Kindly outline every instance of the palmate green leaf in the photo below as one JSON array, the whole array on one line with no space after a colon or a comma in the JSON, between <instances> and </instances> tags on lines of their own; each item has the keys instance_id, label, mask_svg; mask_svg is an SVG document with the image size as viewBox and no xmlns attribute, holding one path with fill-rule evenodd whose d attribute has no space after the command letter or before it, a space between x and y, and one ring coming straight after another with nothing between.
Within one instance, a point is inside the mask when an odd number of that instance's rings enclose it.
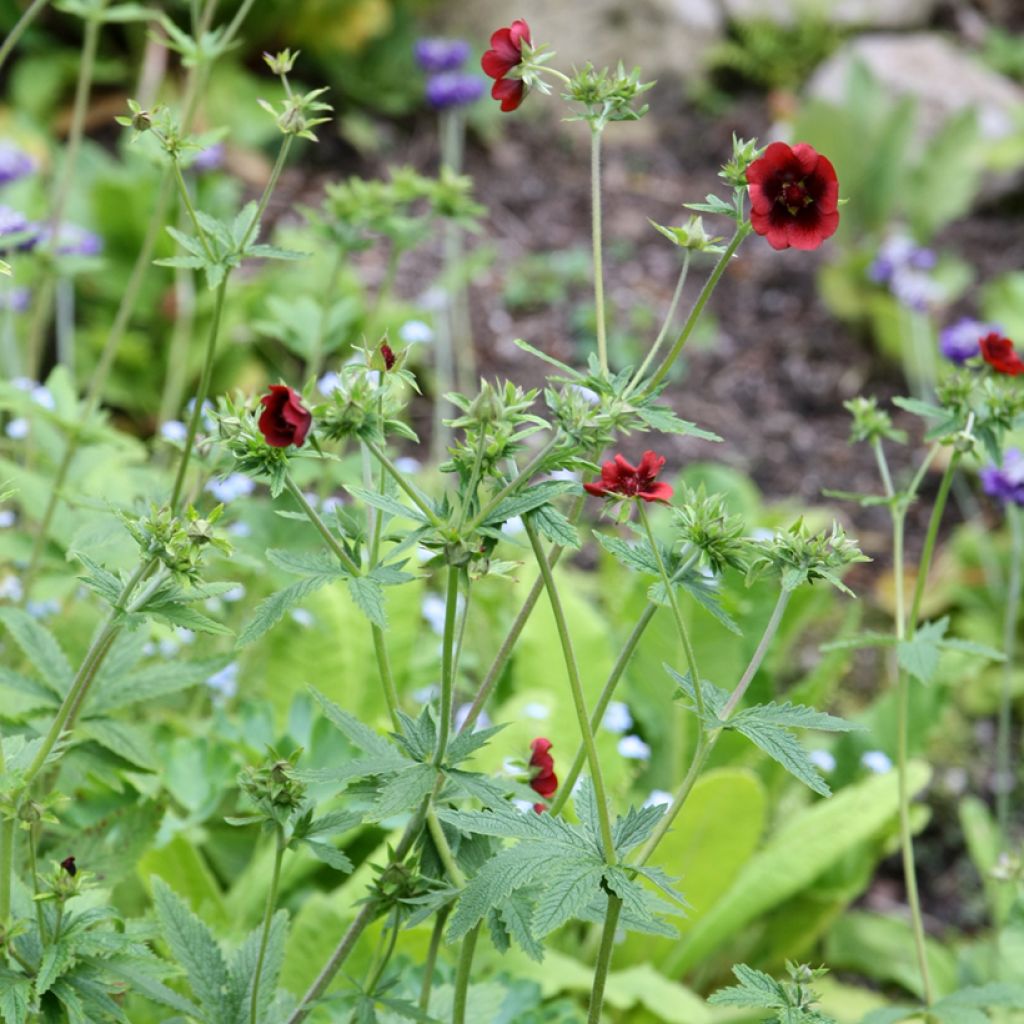
<instances>
[{"instance_id":1,"label":"palmate green leaf","mask_svg":"<svg viewBox=\"0 0 1024 1024\"><path fill-rule=\"evenodd\" d=\"M524 890L514 892L496 908L496 912L507 929L510 936L531 959L541 963L544 955L543 948L534 936L532 929L534 902Z\"/></svg>"},{"instance_id":2,"label":"palmate green leaf","mask_svg":"<svg viewBox=\"0 0 1024 1024\"><path fill-rule=\"evenodd\" d=\"M781 728L757 719L742 720L737 716L729 721L729 727L741 733L796 778L822 796L831 796L831 789L810 760L805 750L793 734Z\"/></svg>"},{"instance_id":3,"label":"palmate green leaf","mask_svg":"<svg viewBox=\"0 0 1024 1024\"><path fill-rule=\"evenodd\" d=\"M863 726L817 710L805 705L797 705L787 702L779 704L774 702L754 706L744 709L732 716L729 722L731 726L738 728L738 723L756 720L762 724L784 728L808 728L820 731L845 732L862 730Z\"/></svg>"},{"instance_id":4,"label":"palmate green leaf","mask_svg":"<svg viewBox=\"0 0 1024 1024\"><path fill-rule=\"evenodd\" d=\"M230 1020L234 1009L227 994L232 990L229 971L217 942L207 927L170 888L161 878L155 876L152 881L155 910L165 938L175 959L185 970L193 992L210 1018L220 1021Z\"/></svg>"},{"instance_id":5,"label":"palmate green leaf","mask_svg":"<svg viewBox=\"0 0 1024 1024\"><path fill-rule=\"evenodd\" d=\"M429 521L418 508L408 506L389 494L384 494L353 485L346 485L344 489L355 498L392 516L411 520L425 524Z\"/></svg>"},{"instance_id":6,"label":"palmate green leaf","mask_svg":"<svg viewBox=\"0 0 1024 1024\"><path fill-rule=\"evenodd\" d=\"M539 940L582 912L600 890L605 866L596 854L591 861L578 861L555 858L545 871L544 884L537 897L532 926L533 935Z\"/></svg>"},{"instance_id":7,"label":"palmate green leaf","mask_svg":"<svg viewBox=\"0 0 1024 1024\"><path fill-rule=\"evenodd\" d=\"M30 1000L32 993L32 984L31 979L0 966L0 1018L7 1024L24 1024L28 1021Z\"/></svg>"},{"instance_id":8,"label":"palmate green leaf","mask_svg":"<svg viewBox=\"0 0 1024 1024\"><path fill-rule=\"evenodd\" d=\"M493 737L506 728L506 724L499 725L475 730L467 730L460 733L449 743L446 753L446 765L455 766L467 760L478 750L485 746Z\"/></svg>"},{"instance_id":9,"label":"palmate green leaf","mask_svg":"<svg viewBox=\"0 0 1024 1024\"><path fill-rule=\"evenodd\" d=\"M197 1019L202 1017L202 1012L193 1002L167 986L136 961L132 959L111 958L104 961L104 967L108 974L127 983L133 991L161 1005Z\"/></svg>"},{"instance_id":10,"label":"palmate green leaf","mask_svg":"<svg viewBox=\"0 0 1024 1024\"><path fill-rule=\"evenodd\" d=\"M248 1024L252 995L252 986L257 966L262 935L262 927L252 930L231 958L228 967L230 982L230 1003L235 1009L234 1024ZM284 910L278 910L272 920L264 957L258 1001L257 1020L266 1020L273 1000L284 958L288 916Z\"/></svg>"},{"instance_id":11,"label":"palmate green leaf","mask_svg":"<svg viewBox=\"0 0 1024 1024\"><path fill-rule=\"evenodd\" d=\"M35 993L38 998L49 992L55 981L68 970L74 962L74 949L72 944L63 939L57 943L46 946L41 959L35 982Z\"/></svg>"},{"instance_id":12,"label":"palmate green leaf","mask_svg":"<svg viewBox=\"0 0 1024 1024\"><path fill-rule=\"evenodd\" d=\"M170 625L184 628L213 635L234 636L233 630L191 607L183 603L166 602L157 607L147 606L138 611L153 615L152 616Z\"/></svg>"},{"instance_id":13,"label":"palmate green leaf","mask_svg":"<svg viewBox=\"0 0 1024 1024\"><path fill-rule=\"evenodd\" d=\"M647 541L640 541L632 544L611 535L595 532L594 535L603 548L625 567L630 570L656 576L660 574L660 569Z\"/></svg>"},{"instance_id":14,"label":"palmate green leaf","mask_svg":"<svg viewBox=\"0 0 1024 1024\"><path fill-rule=\"evenodd\" d=\"M579 533L566 516L552 505L547 504L529 513L529 517L542 535L551 542L561 547L574 550L580 547Z\"/></svg>"},{"instance_id":15,"label":"palmate green leaf","mask_svg":"<svg viewBox=\"0 0 1024 1024\"><path fill-rule=\"evenodd\" d=\"M354 865L345 853L328 843L303 838L302 843L317 859L335 869L348 874L354 870Z\"/></svg>"},{"instance_id":16,"label":"palmate green leaf","mask_svg":"<svg viewBox=\"0 0 1024 1024\"><path fill-rule=\"evenodd\" d=\"M2 606L0 610L0 619L12 638L39 674L42 682L61 698L67 692L73 676L73 671L59 644L49 631L25 611L11 606Z\"/></svg>"},{"instance_id":17,"label":"palmate green leaf","mask_svg":"<svg viewBox=\"0 0 1024 1024\"><path fill-rule=\"evenodd\" d=\"M285 571L294 575L319 577L323 576L333 579L346 575L334 556L327 551L311 552L299 552L283 549L268 549L265 553L268 561Z\"/></svg>"},{"instance_id":18,"label":"palmate green leaf","mask_svg":"<svg viewBox=\"0 0 1024 1024\"><path fill-rule=\"evenodd\" d=\"M914 678L926 685L932 682L938 669L941 653L946 650L957 650L996 661L1006 660L1003 653L987 646L956 638L946 638L949 622L948 616L939 620L919 626L912 638L897 642L897 658L900 667Z\"/></svg>"},{"instance_id":19,"label":"palmate green leaf","mask_svg":"<svg viewBox=\"0 0 1024 1024\"><path fill-rule=\"evenodd\" d=\"M675 938L679 932L663 918L667 915L680 915L684 913L682 895L674 894L675 903L669 903L648 890L630 877L625 870L617 866L604 868L603 876L605 885L622 900L621 924L627 930Z\"/></svg>"},{"instance_id":20,"label":"palmate green leaf","mask_svg":"<svg viewBox=\"0 0 1024 1024\"><path fill-rule=\"evenodd\" d=\"M549 848L536 844L520 844L515 847L504 850L487 862L461 892L448 931L448 942L456 942L481 921L490 909L500 907L519 889L536 886L559 857Z\"/></svg>"},{"instance_id":21,"label":"palmate green leaf","mask_svg":"<svg viewBox=\"0 0 1024 1024\"><path fill-rule=\"evenodd\" d=\"M90 695L85 706L89 715L96 715L122 709L137 703L156 700L200 684L227 664L229 659L221 657L207 660L161 663L156 663L148 665L104 683Z\"/></svg>"},{"instance_id":22,"label":"palmate green leaf","mask_svg":"<svg viewBox=\"0 0 1024 1024\"><path fill-rule=\"evenodd\" d=\"M382 629L387 629L387 620L383 590L379 582L367 577L348 577L347 582L349 593L353 601L363 614L376 626Z\"/></svg>"},{"instance_id":23,"label":"palmate green leaf","mask_svg":"<svg viewBox=\"0 0 1024 1024\"><path fill-rule=\"evenodd\" d=\"M394 769L400 769L412 763L398 751L392 742L380 735L347 712L314 688L310 686L310 691L319 704L326 718L354 745L372 758L390 766Z\"/></svg>"},{"instance_id":24,"label":"palmate green leaf","mask_svg":"<svg viewBox=\"0 0 1024 1024\"><path fill-rule=\"evenodd\" d=\"M729 696L727 692L705 679L701 681L701 694L706 712L705 723L713 728L719 725L719 716L727 701ZM680 674L666 663L662 666L678 685L682 695L687 702L689 707L696 713L697 709L692 682L688 674Z\"/></svg>"},{"instance_id":25,"label":"palmate green leaf","mask_svg":"<svg viewBox=\"0 0 1024 1024\"><path fill-rule=\"evenodd\" d=\"M285 614L297 606L312 593L331 582L336 576L320 575L322 576L308 576L273 594L258 605L252 618L243 629L237 640L237 647L245 646L256 640L279 622Z\"/></svg>"},{"instance_id":26,"label":"palmate green leaf","mask_svg":"<svg viewBox=\"0 0 1024 1024\"><path fill-rule=\"evenodd\" d=\"M398 771L388 779L380 789L373 804L367 813L367 817L372 820L383 820L401 812L412 810L420 804L424 798L432 792L437 779L437 770L430 764L412 763Z\"/></svg>"},{"instance_id":27,"label":"palmate green leaf","mask_svg":"<svg viewBox=\"0 0 1024 1024\"><path fill-rule=\"evenodd\" d=\"M517 785L508 782L493 779L481 773L464 771L459 769L445 769L445 775L452 788L460 795L475 799L488 808L500 807L506 803L509 794L517 794Z\"/></svg>"},{"instance_id":28,"label":"palmate green leaf","mask_svg":"<svg viewBox=\"0 0 1024 1024\"><path fill-rule=\"evenodd\" d=\"M75 552L74 556L87 570L86 574L78 577L79 581L87 586L106 600L108 604L113 605L119 600L122 590L122 582L118 577L87 556L79 552Z\"/></svg>"},{"instance_id":29,"label":"palmate green leaf","mask_svg":"<svg viewBox=\"0 0 1024 1024\"><path fill-rule=\"evenodd\" d=\"M154 761L151 738L141 727L125 722L116 722L107 718L94 718L90 717L83 720L76 731L79 738L92 740L119 757L139 767L152 771L158 767L158 763Z\"/></svg>"},{"instance_id":30,"label":"palmate green leaf","mask_svg":"<svg viewBox=\"0 0 1024 1024\"><path fill-rule=\"evenodd\" d=\"M617 854L621 858L648 839L665 812L665 807L659 804L638 808L630 807L624 816L619 816L612 826L613 840Z\"/></svg>"},{"instance_id":31,"label":"palmate green leaf","mask_svg":"<svg viewBox=\"0 0 1024 1024\"><path fill-rule=\"evenodd\" d=\"M652 429L660 433L667 433L685 436L691 436L704 440L720 443L723 439L715 433L700 428L694 423L681 419L670 408L663 406L642 406L636 409L637 416Z\"/></svg>"},{"instance_id":32,"label":"palmate green leaf","mask_svg":"<svg viewBox=\"0 0 1024 1024\"><path fill-rule=\"evenodd\" d=\"M743 964L737 964L731 970L741 984L717 990L708 997L708 1002L713 1005L762 1008L785 1008L788 1003L786 990L780 983L766 973Z\"/></svg>"},{"instance_id":33,"label":"palmate green leaf","mask_svg":"<svg viewBox=\"0 0 1024 1024\"><path fill-rule=\"evenodd\" d=\"M483 525L496 526L518 516L523 516L546 505L559 496L572 492L578 492L580 485L573 481L555 480L526 486L522 491L504 498L488 516Z\"/></svg>"},{"instance_id":34,"label":"palmate green leaf","mask_svg":"<svg viewBox=\"0 0 1024 1024\"><path fill-rule=\"evenodd\" d=\"M35 702L29 707L58 707L60 700L59 696L36 681L4 667L0 667L0 687L30 698Z\"/></svg>"},{"instance_id":35,"label":"palmate green leaf","mask_svg":"<svg viewBox=\"0 0 1024 1024\"><path fill-rule=\"evenodd\" d=\"M449 809L438 809L438 818L465 833L536 841L548 847L551 857L566 855L589 855L594 851L594 846L587 834L562 819L546 814L523 814L513 807L505 806L487 811L457 811Z\"/></svg>"}]
</instances>

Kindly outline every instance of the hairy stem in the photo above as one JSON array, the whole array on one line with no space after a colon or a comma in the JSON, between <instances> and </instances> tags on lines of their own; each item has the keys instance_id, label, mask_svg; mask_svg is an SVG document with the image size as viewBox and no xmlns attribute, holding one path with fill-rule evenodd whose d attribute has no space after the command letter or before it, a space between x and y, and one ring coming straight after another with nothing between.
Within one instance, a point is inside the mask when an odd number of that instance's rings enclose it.
<instances>
[{"instance_id":1,"label":"hairy stem","mask_svg":"<svg viewBox=\"0 0 1024 1024\"><path fill-rule=\"evenodd\" d=\"M465 1024L468 995L472 965L480 929L479 923L469 931L463 939L456 971L454 1000L452 1016L452 1024Z\"/></svg>"},{"instance_id":2,"label":"hairy stem","mask_svg":"<svg viewBox=\"0 0 1024 1024\"><path fill-rule=\"evenodd\" d=\"M594 974L587 1024L600 1024L606 982L610 967L614 948L615 934L622 905L621 899L613 893L608 893L608 901L601 942Z\"/></svg>"},{"instance_id":3,"label":"hairy stem","mask_svg":"<svg viewBox=\"0 0 1024 1024\"><path fill-rule=\"evenodd\" d=\"M1024 529L1019 508L1011 502L1005 506L1012 539L1004 620L1004 651L1005 659L1000 697L996 746L996 777L998 784L996 796L997 819L1004 844L1009 840L1011 794L1017 780L1011 758L1011 741L1014 655L1016 644L1017 621L1020 611L1022 566L1024 562Z\"/></svg>"},{"instance_id":4,"label":"hairy stem","mask_svg":"<svg viewBox=\"0 0 1024 1024\"><path fill-rule=\"evenodd\" d=\"M260 945L253 978L249 1020L251 1024L257 1024L259 1013L259 1004L258 999L261 979L272 922L276 908L282 863L286 845L283 829L278 825L276 832L276 841L275 856L271 880L262 926Z\"/></svg>"},{"instance_id":5,"label":"hairy stem","mask_svg":"<svg viewBox=\"0 0 1024 1024\"><path fill-rule=\"evenodd\" d=\"M641 866L648 861L682 809L702 769L723 731L720 727L704 735L697 745L686 776L674 795L671 803L652 834L638 854L636 863ZM744 695L764 659L781 623L792 592L786 589L781 589L775 605L756 648L740 679L723 708L720 719L726 721Z\"/></svg>"},{"instance_id":6,"label":"hairy stem","mask_svg":"<svg viewBox=\"0 0 1024 1024\"><path fill-rule=\"evenodd\" d=\"M691 252L688 248L685 252L679 276L664 320L654 343L644 360L633 376L626 390L626 396L642 381L652 362L660 350L674 319L688 275L691 258Z\"/></svg>"},{"instance_id":7,"label":"hairy stem","mask_svg":"<svg viewBox=\"0 0 1024 1024\"><path fill-rule=\"evenodd\" d=\"M460 570L456 565L449 565L447 574L445 615L442 648L441 694L439 718L439 730L433 763L437 768L443 763L451 730L454 687L454 661Z\"/></svg>"},{"instance_id":8,"label":"hairy stem","mask_svg":"<svg viewBox=\"0 0 1024 1024\"><path fill-rule=\"evenodd\" d=\"M95 68L95 63L102 22L94 15L86 19L71 119L60 173L52 201L46 249L50 255L56 255L59 249L60 233L75 172L84 131L86 117ZM27 372L29 377L36 378L42 365L44 339L49 318L53 291L54 267L47 267L47 281L38 291L28 336L27 348L28 358ZM106 5L104 0L99 9Z\"/></svg>"},{"instance_id":9,"label":"hairy stem","mask_svg":"<svg viewBox=\"0 0 1024 1024\"><path fill-rule=\"evenodd\" d=\"M444 907L436 913L424 964L424 973L419 1000L419 1009L424 1013L428 1012L436 964L446 925L450 911L450 907Z\"/></svg>"},{"instance_id":10,"label":"hairy stem","mask_svg":"<svg viewBox=\"0 0 1024 1024\"><path fill-rule=\"evenodd\" d=\"M402 491L407 495L434 527L439 528L444 527L444 523L388 457L385 451L375 442L365 438L363 443L397 484Z\"/></svg>"},{"instance_id":11,"label":"hairy stem","mask_svg":"<svg viewBox=\"0 0 1024 1024\"><path fill-rule=\"evenodd\" d=\"M601 177L601 152L602 128L592 122L591 139L591 206L594 294L598 358L601 370L607 373L609 366L608 360L603 270L602 213Z\"/></svg>"},{"instance_id":12,"label":"hairy stem","mask_svg":"<svg viewBox=\"0 0 1024 1024\"><path fill-rule=\"evenodd\" d=\"M0 45L0 69L2 69L8 58L25 32L42 12L47 5L48 0L34 0L23 13L14 26Z\"/></svg>"},{"instance_id":13,"label":"hairy stem","mask_svg":"<svg viewBox=\"0 0 1024 1024\"><path fill-rule=\"evenodd\" d=\"M750 225L744 221L738 228L710 274L686 320L677 339L642 390L642 395L650 395L664 379L680 354L692 333L710 297L729 263L743 241L751 231Z\"/></svg>"},{"instance_id":14,"label":"hairy stem","mask_svg":"<svg viewBox=\"0 0 1024 1024\"><path fill-rule=\"evenodd\" d=\"M182 498L185 479L204 405L210 389L227 286L230 275L226 273L216 290L213 316L207 339L206 352L199 386L189 420L185 439L170 500L170 507L173 512L177 510Z\"/></svg>"},{"instance_id":15,"label":"hairy stem","mask_svg":"<svg viewBox=\"0 0 1024 1024\"><path fill-rule=\"evenodd\" d=\"M557 629L581 736L587 752L588 765L591 773L598 813L604 855L608 864L615 864L616 858L607 798L601 766L587 709L577 662L567 621L551 568L534 525L527 518L525 528L542 575Z\"/></svg>"}]
</instances>

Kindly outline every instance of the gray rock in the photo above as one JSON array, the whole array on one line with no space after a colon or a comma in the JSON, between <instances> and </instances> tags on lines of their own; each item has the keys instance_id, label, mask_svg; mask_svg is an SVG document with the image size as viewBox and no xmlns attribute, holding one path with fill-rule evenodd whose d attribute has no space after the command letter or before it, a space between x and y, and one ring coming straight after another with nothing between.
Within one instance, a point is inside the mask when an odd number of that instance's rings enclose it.
<instances>
[{"instance_id":1,"label":"gray rock","mask_svg":"<svg viewBox=\"0 0 1024 1024\"><path fill-rule=\"evenodd\" d=\"M952 115L968 107L975 109L983 137L990 139L1001 139L1017 131L1017 120L1024 109L1024 89L1005 77L986 67L942 36L934 33L874 34L862 36L845 45L817 69L808 85L809 96L840 103L845 99L849 71L854 60L863 62L889 94L896 96L913 96L917 98L919 130L925 137L930 136Z\"/></svg>"},{"instance_id":2,"label":"gray rock","mask_svg":"<svg viewBox=\"0 0 1024 1024\"><path fill-rule=\"evenodd\" d=\"M524 18L530 24L535 42L546 43L559 54L554 63L567 72L589 60L599 67L623 62L627 69L639 65L647 78L669 73L690 78L700 73L704 51L721 36L725 24L717 0L559 0L558 4L539 0L521 0L510 6L506 0L478 0L447 10L442 14L442 30L484 43L494 29L509 24L514 18Z\"/></svg>"},{"instance_id":3,"label":"gray rock","mask_svg":"<svg viewBox=\"0 0 1024 1024\"><path fill-rule=\"evenodd\" d=\"M910 28L927 25L938 5L938 0L830 0L771 0L770 4L762 0L723 0L723 6L728 16L734 20L768 19L786 24L809 12L819 12L835 24L871 28Z\"/></svg>"}]
</instances>

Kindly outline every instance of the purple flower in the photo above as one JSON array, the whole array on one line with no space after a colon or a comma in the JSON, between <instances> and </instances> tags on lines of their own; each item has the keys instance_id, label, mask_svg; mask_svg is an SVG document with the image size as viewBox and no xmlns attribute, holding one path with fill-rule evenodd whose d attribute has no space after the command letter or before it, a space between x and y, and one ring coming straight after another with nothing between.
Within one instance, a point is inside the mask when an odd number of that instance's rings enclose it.
<instances>
[{"instance_id":1,"label":"purple flower","mask_svg":"<svg viewBox=\"0 0 1024 1024\"><path fill-rule=\"evenodd\" d=\"M103 242L100 236L76 224L65 222L58 227L54 252L58 255L87 257L99 255L103 250ZM40 242L45 242L50 236L50 228L45 228L40 238Z\"/></svg>"},{"instance_id":2,"label":"purple flower","mask_svg":"<svg viewBox=\"0 0 1024 1024\"><path fill-rule=\"evenodd\" d=\"M29 307L31 294L28 288L20 287L13 287L5 291L0 291L0 310L9 310L14 313L24 313Z\"/></svg>"},{"instance_id":3,"label":"purple flower","mask_svg":"<svg viewBox=\"0 0 1024 1024\"><path fill-rule=\"evenodd\" d=\"M11 235L24 236L13 245L18 251L27 251L33 248L40 238L36 226L31 222L19 211L4 205L0 205L0 255L10 250L11 245L4 242L4 238Z\"/></svg>"},{"instance_id":4,"label":"purple flower","mask_svg":"<svg viewBox=\"0 0 1024 1024\"><path fill-rule=\"evenodd\" d=\"M483 95L485 84L483 80L474 75L458 72L448 72L429 76L426 86L426 97L429 104L436 109L443 109L471 104Z\"/></svg>"},{"instance_id":5,"label":"purple flower","mask_svg":"<svg viewBox=\"0 0 1024 1024\"><path fill-rule=\"evenodd\" d=\"M27 153L8 141L0 141L0 185L6 184L27 176L33 173L36 167L35 161Z\"/></svg>"},{"instance_id":6,"label":"purple flower","mask_svg":"<svg viewBox=\"0 0 1024 1024\"><path fill-rule=\"evenodd\" d=\"M198 173L204 173L219 170L223 163L225 152L224 144L219 141L198 151L193 158L190 166Z\"/></svg>"},{"instance_id":7,"label":"purple flower","mask_svg":"<svg viewBox=\"0 0 1024 1024\"><path fill-rule=\"evenodd\" d=\"M980 472L983 488L987 494L1003 502L1024 506L1024 453L1017 449L1008 449L1004 455L1002 466L991 466L983 468Z\"/></svg>"},{"instance_id":8,"label":"purple flower","mask_svg":"<svg viewBox=\"0 0 1024 1024\"><path fill-rule=\"evenodd\" d=\"M433 73L455 71L462 67L470 52L469 42L459 39L435 38L425 38L417 41L414 47L415 59L424 72Z\"/></svg>"},{"instance_id":9,"label":"purple flower","mask_svg":"<svg viewBox=\"0 0 1024 1024\"><path fill-rule=\"evenodd\" d=\"M889 237L883 242L867 272L868 278L877 284L887 287L901 304L915 310L924 311L933 302L943 298L943 287L928 273L937 263L935 254L932 250L918 246L912 238L903 234L896 234Z\"/></svg>"},{"instance_id":10,"label":"purple flower","mask_svg":"<svg viewBox=\"0 0 1024 1024\"><path fill-rule=\"evenodd\" d=\"M939 334L939 346L943 356L955 363L962 364L967 360L980 354L980 340L994 331L1002 332L997 325L986 323L965 317L944 328Z\"/></svg>"}]
</instances>

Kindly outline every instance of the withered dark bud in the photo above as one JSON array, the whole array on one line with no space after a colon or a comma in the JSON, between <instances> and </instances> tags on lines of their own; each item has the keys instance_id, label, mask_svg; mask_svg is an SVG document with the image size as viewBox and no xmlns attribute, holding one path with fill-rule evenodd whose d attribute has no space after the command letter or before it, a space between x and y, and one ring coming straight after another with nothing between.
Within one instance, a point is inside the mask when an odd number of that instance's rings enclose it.
<instances>
[{"instance_id":1,"label":"withered dark bud","mask_svg":"<svg viewBox=\"0 0 1024 1024\"><path fill-rule=\"evenodd\" d=\"M60 862L61 867L69 876L74 877L77 873L76 858L73 856L69 856Z\"/></svg>"}]
</instances>

